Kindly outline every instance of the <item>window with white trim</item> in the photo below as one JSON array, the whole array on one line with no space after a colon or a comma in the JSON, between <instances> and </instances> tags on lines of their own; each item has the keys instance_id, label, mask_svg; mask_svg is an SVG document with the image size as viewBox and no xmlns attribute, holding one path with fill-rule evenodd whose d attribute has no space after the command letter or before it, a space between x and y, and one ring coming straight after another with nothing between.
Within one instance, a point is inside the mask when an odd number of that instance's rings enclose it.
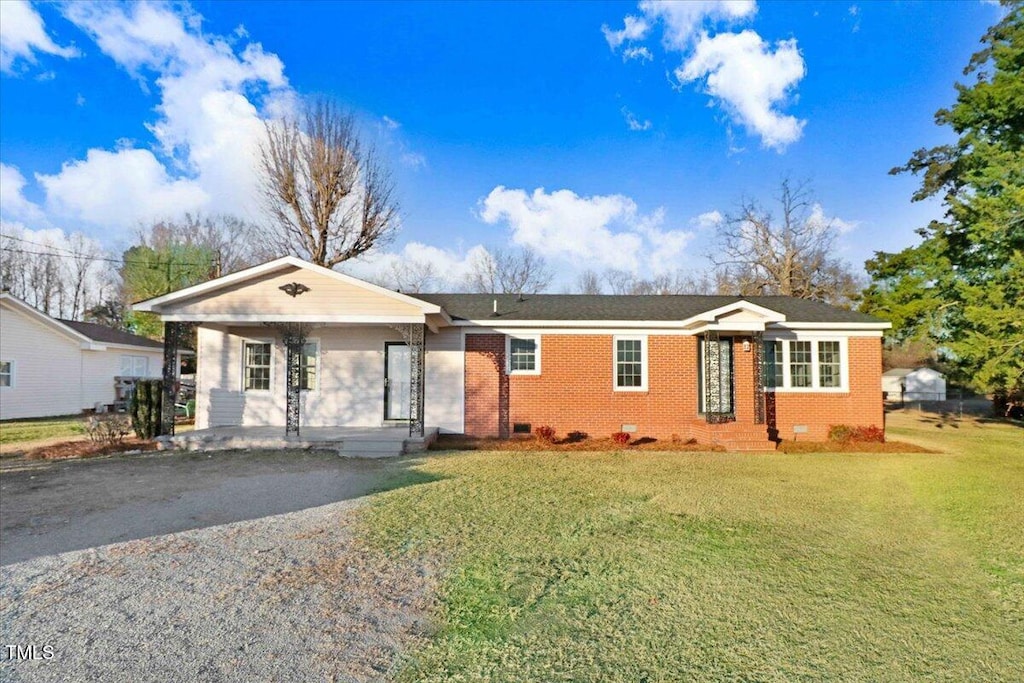
<instances>
[{"instance_id":1,"label":"window with white trim","mask_svg":"<svg viewBox=\"0 0 1024 683\"><path fill-rule=\"evenodd\" d=\"M14 365L13 361L0 361L0 388L9 387L14 386Z\"/></svg>"},{"instance_id":2,"label":"window with white trim","mask_svg":"<svg viewBox=\"0 0 1024 683\"><path fill-rule=\"evenodd\" d=\"M618 391L645 391L647 387L647 338L642 336L615 336L614 341L614 389Z\"/></svg>"},{"instance_id":3,"label":"window with white trim","mask_svg":"<svg viewBox=\"0 0 1024 683\"><path fill-rule=\"evenodd\" d=\"M764 344L764 387L770 389L809 391L819 390L843 390L846 385L846 369L845 365L846 345L845 340L831 339L798 339L794 340L766 340Z\"/></svg>"},{"instance_id":4,"label":"window with white trim","mask_svg":"<svg viewBox=\"0 0 1024 683\"><path fill-rule=\"evenodd\" d=\"M121 376L128 377L144 377L148 376L148 358L144 356L128 355L121 355Z\"/></svg>"},{"instance_id":5,"label":"window with white trim","mask_svg":"<svg viewBox=\"0 0 1024 683\"><path fill-rule=\"evenodd\" d=\"M508 374L540 374L540 336L508 336L506 344Z\"/></svg>"},{"instance_id":6,"label":"window with white trim","mask_svg":"<svg viewBox=\"0 0 1024 683\"><path fill-rule=\"evenodd\" d=\"M300 357L300 389L304 391L316 391L318 387L319 351L319 342L315 340L304 342Z\"/></svg>"},{"instance_id":7,"label":"window with white trim","mask_svg":"<svg viewBox=\"0 0 1024 683\"><path fill-rule=\"evenodd\" d=\"M836 341L824 341L818 341L818 385L822 388L841 388L841 380L840 343Z\"/></svg>"},{"instance_id":8,"label":"window with white trim","mask_svg":"<svg viewBox=\"0 0 1024 683\"><path fill-rule=\"evenodd\" d=\"M272 343L261 341L245 341L243 345L243 390L248 391L269 391L271 379Z\"/></svg>"},{"instance_id":9,"label":"window with white trim","mask_svg":"<svg viewBox=\"0 0 1024 683\"><path fill-rule=\"evenodd\" d=\"M789 341L789 371L790 379L789 386L796 388L806 388L813 386L812 352L811 348L812 342L808 341Z\"/></svg>"}]
</instances>

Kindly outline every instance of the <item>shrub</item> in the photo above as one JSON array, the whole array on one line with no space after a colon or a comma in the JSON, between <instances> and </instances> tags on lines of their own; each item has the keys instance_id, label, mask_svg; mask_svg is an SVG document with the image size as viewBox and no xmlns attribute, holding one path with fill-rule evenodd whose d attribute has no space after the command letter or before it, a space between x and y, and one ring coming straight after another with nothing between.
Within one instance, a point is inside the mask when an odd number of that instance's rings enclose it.
<instances>
[{"instance_id":1,"label":"shrub","mask_svg":"<svg viewBox=\"0 0 1024 683\"><path fill-rule=\"evenodd\" d=\"M90 417L86 423L86 432L93 443L109 445L114 445L122 442L132 429L131 420L126 416L118 415L109 417Z\"/></svg>"},{"instance_id":2,"label":"shrub","mask_svg":"<svg viewBox=\"0 0 1024 683\"><path fill-rule=\"evenodd\" d=\"M547 425L536 427L535 432L534 432L538 440L547 443L554 443L556 436L556 432L554 428Z\"/></svg>"},{"instance_id":3,"label":"shrub","mask_svg":"<svg viewBox=\"0 0 1024 683\"><path fill-rule=\"evenodd\" d=\"M834 425L829 428L828 437L829 441L844 443L864 443L868 442L883 443L885 440L885 434L883 429L874 425L866 426Z\"/></svg>"},{"instance_id":4,"label":"shrub","mask_svg":"<svg viewBox=\"0 0 1024 683\"><path fill-rule=\"evenodd\" d=\"M829 427L828 436L828 441L843 442L847 442L851 440L853 432L853 428L848 425L833 425Z\"/></svg>"},{"instance_id":5,"label":"shrub","mask_svg":"<svg viewBox=\"0 0 1024 683\"><path fill-rule=\"evenodd\" d=\"M130 406L131 422L137 436L141 439L147 440L161 435L161 420L162 390L163 384L161 380L140 380L135 384L135 389Z\"/></svg>"},{"instance_id":6,"label":"shrub","mask_svg":"<svg viewBox=\"0 0 1024 683\"><path fill-rule=\"evenodd\" d=\"M870 442L885 443L885 433L883 429L873 425L868 426L861 426L854 429L853 441L858 442Z\"/></svg>"},{"instance_id":7,"label":"shrub","mask_svg":"<svg viewBox=\"0 0 1024 683\"><path fill-rule=\"evenodd\" d=\"M628 432L614 432L611 437L614 442L620 445L625 445L629 443L631 436Z\"/></svg>"}]
</instances>

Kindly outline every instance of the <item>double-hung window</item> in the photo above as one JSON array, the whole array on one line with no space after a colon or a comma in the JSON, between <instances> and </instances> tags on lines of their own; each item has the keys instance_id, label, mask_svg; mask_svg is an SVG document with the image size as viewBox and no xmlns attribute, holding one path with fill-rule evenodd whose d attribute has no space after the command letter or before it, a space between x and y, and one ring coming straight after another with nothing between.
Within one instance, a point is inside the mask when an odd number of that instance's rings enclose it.
<instances>
[{"instance_id":1,"label":"double-hung window","mask_svg":"<svg viewBox=\"0 0 1024 683\"><path fill-rule=\"evenodd\" d=\"M318 387L318 372L319 342L314 340L305 342L302 349L300 357L300 389L306 391L316 391Z\"/></svg>"},{"instance_id":2,"label":"double-hung window","mask_svg":"<svg viewBox=\"0 0 1024 683\"><path fill-rule=\"evenodd\" d=\"M127 377L146 377L148 374L148 358L144 356L121 355L121 375Z\"/></svg>"},{"instance_id":3,"label":"double-hung window","mask_svg":"<svg viewBox=\"0 0 1024 683\"><path fill-rule=\"evenodd\" d=\"M811 347L813 342L807 341L789 341L789 364L790 386L794 388L806 388L812 386L812 376L813 372Z\"/></svg>"},{"instance_id":4,"label":"double-hung window","mask_svg":"<svg viewBox=\"0 0 1024 683\"><path fill-rule=\"evenodd\" d=\"M614 341L614 390L619 391L647 391L647 338L642 336L615 336Z\"/></svg>"},{"instance_id":5,"label":"double-hung window","mask_svg":"<svg viewBox=\"0 0 1024 683\"><path fill-rule=\"evenodd\" d=\"M14 384L14 366L13 361L0 361L0 388L5 387L12 387Z\"/></svg>"},{"instance_id":6,"label":"double-hung window","mask_svg":"<svg viewBox=\"0 0 1024 683\"><path fill-rule=\"evenodd\" d=\"M792 339L788 340L766 340L764 344L763 371L764 387L771 389L800 391L841 390L846 387L846 345L845 340L829 339Z\"/></svg>"},{"instance_id":7,"label":"double-hung window","mask_svg":"<svg viewBox=\"0 0 1024 683\"><path fill-rule=\"evenodd\" d=\"M271 379L272 347L271 342L255 341L245 341L243 347L243 390L248 391L269 391Z\"/></svg>"},{"instance_id":8,"label":"double-hung window","mask_svg":"<svg viewBox=\"0 0 1024 683\"><path fill-rule=\"evenodd\" d=\"M539 336L508 336L507 341L506 352L508 360L508 374L540 375L540 355L541 345Z\"/></svg>"}]
</instances>

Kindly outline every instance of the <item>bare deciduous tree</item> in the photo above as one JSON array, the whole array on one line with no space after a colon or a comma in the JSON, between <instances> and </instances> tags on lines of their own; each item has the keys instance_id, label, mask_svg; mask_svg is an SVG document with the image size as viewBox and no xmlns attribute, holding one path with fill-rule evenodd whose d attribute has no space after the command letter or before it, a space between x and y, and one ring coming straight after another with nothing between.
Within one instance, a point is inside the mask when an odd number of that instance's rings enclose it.
<instances>
[{"instance_id":1,"label":"bare deciduous tree","mask_svg":"<svg viewBox=\"0 0 1024 683\"><path fill-rule=\"evenodd\" d=\"M269 244L280 253L294 254L322 266L331 267L385 243L397 227L398 213L391 176L372 151L361 144L353 117L321 98L311 103L301 116L265 124L266 138L259 150L260 181L264 204L275 225L266 234Z\"/></svg>"},{"instance_id":2,"label":"bare deciduous tree","mask_svg":"<svg viewBox=\"0 0 1024 683\"><path fill-rule=\"evenodd\" d=\"M576 280L574 289L575 293L590 295L598 295L603 293L603 288L600 276L595 270L587 269L578 275Z\"/></svg>"},{"instance_id":3,"label":"bare deciduous tree","mask_svg":"<svg viewBox=\"0 0 1024 683\"><path fill-rule=\"evenodd\" d=\"M628 295L670 295L693 294L727 294L731 288L727 279L714 274L703 273L693 274L680 270L657 274L647 279L627 271L610 269L605 272L604 276L613 294Z\"/></svg>"},{"instance_id":4,"label":"bare deciduous tree","mask_svg":"<svg viewBox=\"0 0 1024 683\"><path fill-rule=\"evenodd\" d=\"M834 257L834 246L838 231L833 221L827 221L817 212L810 192L805 184L794 185L788 180L782 180L778 199L781 214L778 218L754 200L745 200L740 205L738 213L728 216L720 233L716 250L708 255L720 277L735 282L739 295L782 295L821 300L840 305L848 305L860 289L858 279L846 263Z\"/></svg>"},{"instance_id":5,"label":"bare deciduous tree","mask_svg":"<svg viewBox=\"0 0 1024 683\"><path fill-rule=\"evenodd\" d=\"M524 247L518 250L510 250L496 249L492 251L483 251L475 255L470 264L470 273L466 281L466 286L469 291L481 293L506 293L529 294L542 292L550 285L552 274L543 258L532 250Z\"/></svg>"},{"instance_id":6,"label":"bare deciduous tree","mask_svg":"<svg viewBox=\"0 0 1024 683\"><path fill-rule=\"evenodd\" d=\"M182 219L160 221L137 231L138 245L162 250L174 245L193 246L206 248L217 255L217 269L223 274L234 272L274 257L256 238L259 227L233 215L206 216L186 214Z\"/></svg>"},{"instance_id":7,"label":"bare deciduous tree","mask_svg":"<svg viewBox=\"0 0 1024 683\"><path fill-rule=\"evenodd\" d=\"M387 271L376 280L376 284L405 293L414 293L437 292L445 288L447 280L439 271L436 265L432 262L420 259L393 260Z\"/></svg>"}]
</instances>

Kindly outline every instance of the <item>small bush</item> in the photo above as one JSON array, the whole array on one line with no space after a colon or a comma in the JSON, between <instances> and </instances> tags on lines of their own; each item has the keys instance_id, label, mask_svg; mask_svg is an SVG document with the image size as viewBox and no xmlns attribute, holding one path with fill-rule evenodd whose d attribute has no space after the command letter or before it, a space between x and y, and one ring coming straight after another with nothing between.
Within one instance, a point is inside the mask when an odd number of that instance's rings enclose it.
<instances>
[{"instance_id":1,"label":"small bush","mask_svg":"<svg viewBox=\"0 0 1024 683\"><path fill-rule=\"evenodd\" d=\"M554 443L556 436L556 432L554 428L547 425L536 427L534 432L537 439L540 441L547 443Z\"/></svg>"},{"instance_id":2,"label":"small bush","mask_svg":"<svg viewBox=\"0 0 1024 683\"><path fill-rule=\"evenodd\" d=\"M86 423L86 431L91 441L98 444L113 445L121 443L132 430L132 421L126 416L119 415L110 417L90 417Z\"/></svg>"},{"instance_id":3,"label":"small bush","mask_svg":"<svg viewBox=\"0 0 1024 683\"><path fill-rule=\"evenodd\" d=\"M844 443L884 443L885 439L885 434L883 429L874 425L866 426L834 425L829 428L828 437L829 441Z\"/></svg>"},{"instance_id":4,"label":"small bush","mask_svg":"<svg viewBox=\"0 0 1024 683\"><path fill-rule=\"evenodd\" d=\"M625 445L629 443L631 436L628 432L614 432L611 437L613 441L617 444L621 445Z\"/></svg>"},{"instance_id":5,"label":"small bush","mask_svg":"<svg viewBox=\"0 0 1024 683\"><path fill-rule=\"evenodd\" d=\"M585 441L590 437L586 432L576 430L578 431L573 431L568 434L564 442L569 444L578 443Z\"/></svg>"}]
</instances>

